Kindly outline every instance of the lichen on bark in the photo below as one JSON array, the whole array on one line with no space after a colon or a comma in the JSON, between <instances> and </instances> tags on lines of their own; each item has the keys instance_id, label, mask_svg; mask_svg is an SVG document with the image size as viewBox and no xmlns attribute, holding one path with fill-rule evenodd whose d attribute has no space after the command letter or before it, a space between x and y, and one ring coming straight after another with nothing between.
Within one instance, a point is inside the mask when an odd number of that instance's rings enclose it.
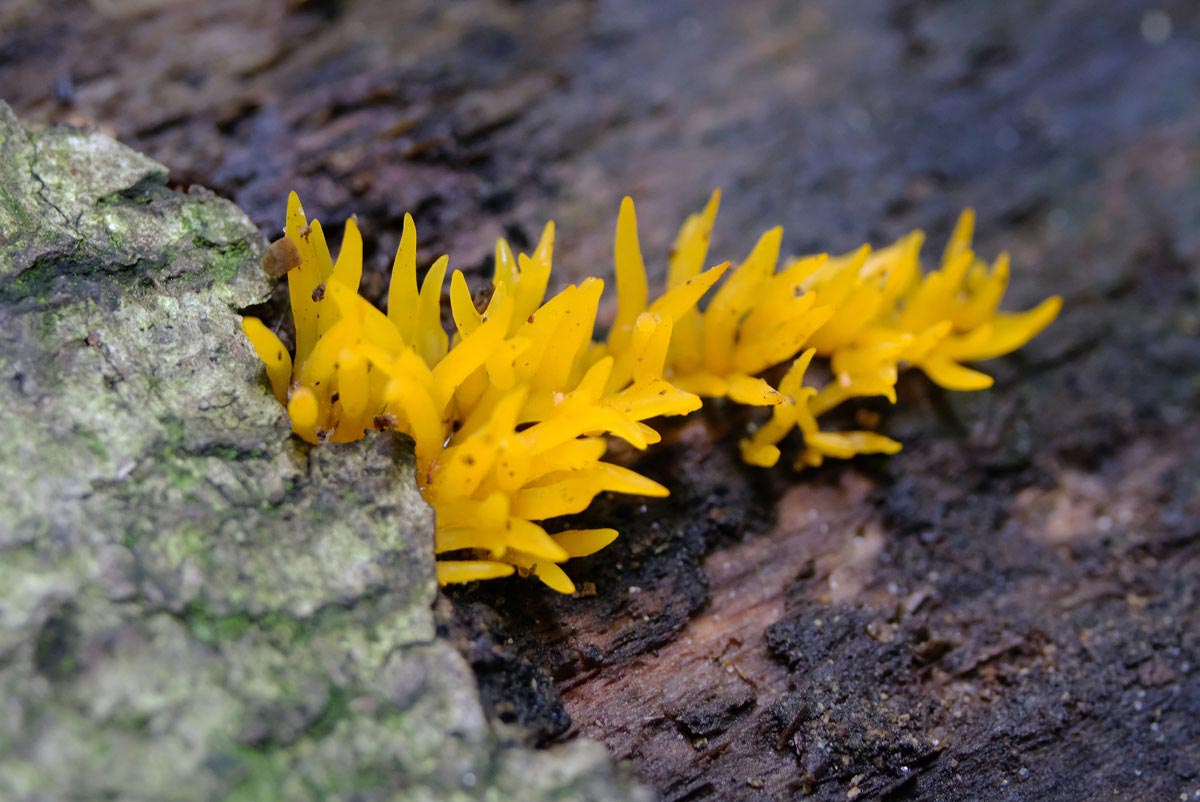
<instances>
[{"instance_id":1,"label":"lichen on bark","mask_svg":"<svg viewBox=\"0 0 1200 802\"><path fill-rule=\"evenodd\" d=\"M237 310L266 299L271 286L256 264L264 241L239 208L201 189L183 195L167 187L167 169L99 133L66 128L29 130L0 102L0 406L0 692L0 799L260 800L645 799L599 745L581 740L549 751L530 751L485 719L469 667L435 631L431 515L414 486L411 450L405 442L384 435L339 448L310 448L294 439L238 326Z\"/></svg>"}]
</instances>

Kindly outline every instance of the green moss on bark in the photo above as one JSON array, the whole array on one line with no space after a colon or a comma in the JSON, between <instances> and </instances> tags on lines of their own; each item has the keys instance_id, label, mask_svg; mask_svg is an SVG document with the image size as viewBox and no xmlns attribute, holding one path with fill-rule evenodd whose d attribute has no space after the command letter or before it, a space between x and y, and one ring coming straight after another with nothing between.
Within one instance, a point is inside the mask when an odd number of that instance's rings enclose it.
<instances>
[{"instance_id":1,"label":"green moss on bark","mask_svg":"<svg viewBox=\"0 0 1200 802\"><path fill-rule=\"evenodd\" d=\"M204 191L179 194L166 188L166 169L97 133L69 129L27 130L0 103L0 406L0 522L0 755L0 799L257 800L643 799L596 744L576 743L549 753L531 752L507 740L484 719L470 671L455 650L435 637L431 514L414 488L411 448L400 439L382 435L339 448L312 449L295 440L240 329L236 310L264 300L272 289L256 263L265 243L238 208Z\"/></svg>"}]
</instances>

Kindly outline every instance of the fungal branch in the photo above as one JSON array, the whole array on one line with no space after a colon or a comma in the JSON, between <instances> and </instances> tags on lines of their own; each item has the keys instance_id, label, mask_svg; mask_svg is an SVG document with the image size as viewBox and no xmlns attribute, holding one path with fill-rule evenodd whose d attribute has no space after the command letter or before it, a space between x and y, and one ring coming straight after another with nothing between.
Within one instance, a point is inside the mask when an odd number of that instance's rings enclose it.
<instances>
[{"instance_id":1,"label":"fungal branch","mask_svg":"<svg viewBox=\"0 0 1200 802\"><path fill-rule=\"evenodd\" d=\"M653 421L696 411L705 397L770 408L770 418L740 443L746 462L770 468L781 458L780 444L796 428L800 433L799 468L866 453L896 453L901 444L875 431L823 431L817 418L851 398L881 396L894 403L898 371L913 367L950 390L978 390L991 386L992 378L963 364L1004 355L1022 346L1054 320L1062 302L1055 296L1023 314L997 312L1010 275L1006 254L989 265L972 251L973 214L964 211L937 269L924 273L919 258L923 235L917 231L884 248L780 260L782 229L767 230L738 267L705 265L720 198L716 191L704 210L685 220L672 250L664 292L652 301L630 198L621 204L615 237L616 317L605 342L594 342L594 324L604 288L601 278L588 278L546 299L554 247L554 223L547 225L533 254L515 254L504 239L496 243L493 293L484 310L477 309L463 273L452 272L448 299L455 332L449 337L442 326L442 295L449 259L436 260L418 287L415 226L407 214L391 277L386 315L361 297L362 239L354 219L347 221L337 261L332 259L319 221L308 221L295 193L289 197L284 244L291 255L287 277L296 334L294 356L260 319L243 318L244 331L265 365L271 387L290 417L295 434L310 443L353 442L370 430L400 430L414 439L420 491L436 512L437 580L449 584L521 574L532 575L562 594L576 590L561 563L603 549L618 536L613 528L547 532L543 522L585 510L600 492L666 497L667 487L604 458L609 437L643 450L661 440ZM818 388L805 382L807 370L816 356L828 361L832 379ZM765 371L792 362L776 387L762 377Z\"/></svg>"}]
</instances>

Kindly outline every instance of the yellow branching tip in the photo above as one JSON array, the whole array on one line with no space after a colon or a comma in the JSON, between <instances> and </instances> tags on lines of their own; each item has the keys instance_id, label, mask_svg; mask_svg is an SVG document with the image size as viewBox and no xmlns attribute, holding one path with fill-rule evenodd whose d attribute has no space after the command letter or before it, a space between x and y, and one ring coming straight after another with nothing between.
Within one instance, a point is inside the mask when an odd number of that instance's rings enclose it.
<instances>
[{"instance_id":1,"label":"yellow branching tip","mask_svg":"<svg viewBox=\"0 0 1200 802\"><path fill-rule=\"evenodd\" d=\"M779 261L784 232L768 229L742 262L705 268L720 197L719 191L681 226L666 268L665 292L652 299L632 199L623 199L614 236L616 315L604 344L593 341L604 282L592 277L547 299L556 230L549 222L532 254L515 253L506 241L497 241L492 292L486 304L477 303L465 276L441 256L417 285L417 228L406 214L383 313L360 296L364 244L355 219L347 220L336 260L331 257L320 221L308 220L295 192L289 195L285 225L286 273L295 328L295 356L261 320L243 318L244 333L264 364L272 392L288 411L295 434L311 443L352 442L371 430L397 430L414 438L420 491L436 512L437 580L444 585L517 575L537 578L557 592L576 591L561 563L596 553L619 537L613 528L547 532L544 521L584 511L600 492L665 497L669 489L637 472L602 460L610 437L643 449L662 440L655 420L695 412L707 396L770 409L768 418L740 443L745 462L768 467L778 463L784 438L799 430L798 469L861 454L895 454L901 444L875 431L822 431L817 418L850 399L875 396L894 402L898 371L913 366L949 390L977 390L991 386L992 377L964 364L1000 356L1023 346L1053 321L1062 307L1057 296L1022 314L997 311L1011 275L1007 254L988 264L972 252L973 212L962 213L937 268L925 273L918 258L924 235L917 231L882 249L861 248L844 256L815 255ZM815 357L827 358L832 378L818 388L804 383ZM447 272L453 339L443 329L443 288ZM762 375L790 362L776 387Z\"/></svg>"}]
</instances>

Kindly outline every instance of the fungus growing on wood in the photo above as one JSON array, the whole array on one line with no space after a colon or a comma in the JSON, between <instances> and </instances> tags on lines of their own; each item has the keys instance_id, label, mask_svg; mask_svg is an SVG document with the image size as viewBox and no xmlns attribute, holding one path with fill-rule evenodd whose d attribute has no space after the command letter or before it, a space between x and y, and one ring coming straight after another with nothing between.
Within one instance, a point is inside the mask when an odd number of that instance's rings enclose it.
<instances>
[{"instance_id":1,"label":"fungus growing on wood","mask_svg":"<svg viewBox=\"0 0 1200 802\"><path fill-rule=\"evenodd\" d=\"M260 320L244 318L244 330L265 365L274 392L289 413L295 434L311 443L350 442L377 428L401 431L414 439L420 491L436 512L437 577L443 585L519 574L535 576L562 594L576 590L560 564L601 550L618 536L614 529L578 529L549 533L542 522L584 511L600 492L666 497L668 488L627 468L603 460L610 437L644 450L662 439L652 421L699 410L702 396L771 408L771 418L740 444L747 463L774 466L784 437L798 428L804 441L797 468L867 453L896 453L901 444L875 431L821 431L817 418L852 397L883 396L894 403L898 370L914 366L949 390L976 390L991 386L991 377L961 363L1005 355L1025 343L1053 321L1062 303L1056 296L1019 315L996 311L1008 283L1009 259L1003 255L990 266L970 250L973 214L963 213L937 270L922 272L919 231L875 252L867 246L845 256L808 255L779 263L782 229L767 230L737 268L705 266L720 193L681 227L670 259L664 293L652 302L631 199L622 202L615 237L616 317L603 343L593 339L604 282L590 277L546 299L554 246L554 223L548 224L533 254L515 254L505 240L497 242L491 299L478 307L462 272L452 271L449 293L453 338L443 329L441 304L448 258L436 260L418 287L416 226L407 214L391 277L386 315L359 295L363 244L354 219L347 222L338 259L332 260L319 221L309 221L293 192L286 217L286 240L300 261L286 272L295 327L295 358ZM805 375L815 355L828 359L832 379L820 387L805 386ZM794 359L776 388L761 374Z\"/></svg>"}]
</instances>

